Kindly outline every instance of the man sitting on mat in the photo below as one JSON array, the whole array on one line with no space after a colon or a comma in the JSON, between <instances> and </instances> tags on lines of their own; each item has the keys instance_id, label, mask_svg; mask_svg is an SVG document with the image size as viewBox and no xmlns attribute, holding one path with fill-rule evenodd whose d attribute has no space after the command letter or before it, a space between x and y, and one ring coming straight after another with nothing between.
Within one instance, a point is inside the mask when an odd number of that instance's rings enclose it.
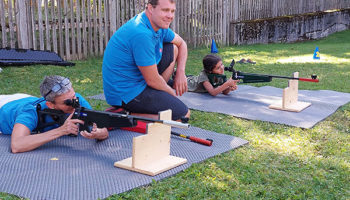
<instances>
[{"instance_id":1,"label":"man sitting on mat","mask_svg":"<svg viewBox=\"0 0 350 200\"><path fill-rule=\"evenodd\" d=\"M46 76L40 86L40 92L43 97L41 98L31 96L23 94L17 95L0 95L0 117L1 121L0 126L0 133L5 134L11 134L11 147L12 153L17 153L31 151L59 137L70 134L78 135L79 128L78 123L85 123L81 120L72 118L74 111L73 107L65 104L65 100L78 98L81 106L91 109L91 107L87 101L79 94L75 92L69 79L61 76ZM42 130L35 130L40 124L36 108L39 103L42 109L48 108L62 111L67 114L68 117L62 126L56 124L48 127ZM90 139L98 139L100 140L108 138L108 132L106 128L97 128L95 123L91 132L83 131L82 130L81 135ZM45 116L46 123L54 121L50 116L49 116ZM38 131L38 134L30 134L34 131Z\"/></svg>"},{"instance_id":2,"label":"man sitting on mat","mask_svg":"<svg viewBox=\"0 0 350 200\"><path fill-rule=\"evenodd\" d=\"M190 112L186 105L176 97L187 91L187 80L185 74L185 68L187 57L187 45L183 39L169 28L170 24L173 20L176 6L175 0L149 0L145 11L137 15L119 28L109 41L104 54L102 70L103 76L103 87L107 103L116 107L121 107L135 115L141 115L152 118L157 118L159 111L170 109L172 110L172 119L175 120L190 116ZM176 74L172 84L170 84L172 73L177 62Z\"/></svg>"}]
</instances>

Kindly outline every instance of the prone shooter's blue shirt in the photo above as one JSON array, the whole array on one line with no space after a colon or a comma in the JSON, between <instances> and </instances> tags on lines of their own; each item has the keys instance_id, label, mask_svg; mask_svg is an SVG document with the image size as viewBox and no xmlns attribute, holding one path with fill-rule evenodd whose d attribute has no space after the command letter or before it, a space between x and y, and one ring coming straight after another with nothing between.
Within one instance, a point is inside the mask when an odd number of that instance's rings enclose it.
<instances>
[{"instance_id":1,"label":"prone shooter's blue shirt","mask_svg":"<svg viewBox=\"0 0 350 200\"><path fill-rule=\"evenodd\" d=\"M103 86L105 96L108 104L119 106L123 104L121 102L128 103L143 91L147 85L138 67L138 66L143 67L158 64L162 56L163 42L170 42L175 38L175 33L170 28L166 29L160 29L156 32L154 31L148 18L144 11L131 19L116 31L109 41L105 50L104 55L102 68Z\"/></svg>"},{"instance_id":2,"label":"prone shooter's blue shirt","mask_svg":"<svg viewBox=\"0 0 350 200\"><path fill-rule=\"evenodd\" d=\"M0 108L0 131L3 134L12 134L13 127L17 123L23 124L24 126L28 127L31 132L38 126L38 117L36 108L37 104L41 104L41 109L49 108L46 106L46 102L44 98L32 97L28 97L16 100L7 103ZM86 108L91 109L90 105L80 94L76 93L76 97L78 97L80 102L81 106ZM47 131L59 127L56 125L44 130ZM46 117L47 122L52 121L51 117Z\"/></svg>"}]
</instances>

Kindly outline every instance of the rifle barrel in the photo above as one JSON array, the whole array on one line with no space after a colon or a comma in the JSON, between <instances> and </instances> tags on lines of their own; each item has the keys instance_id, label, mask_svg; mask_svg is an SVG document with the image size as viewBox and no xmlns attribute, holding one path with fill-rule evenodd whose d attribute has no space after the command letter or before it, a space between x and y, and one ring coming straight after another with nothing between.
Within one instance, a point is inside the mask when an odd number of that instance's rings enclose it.
<instances>
[{"instance_id":1,"label":"rifle barrel","mask_svg":"<svg viewBox=\"0 0 350 200\"><path fill-rule=\"evenodd\" d=\"M314 82L319 82L319 80L317 79L303 78L299 78L299 81Z\"/></svg>"},{"instance_id":2,"label":"rifle barrel","mask_svg":"<svg viewBox=\"0 0 350 200\"><path fill-rule=\"evenodd\" d=\"M161 122L161 123L172 126L180 128L189 128L190 126L191 125L175 121L169 120L158 120L163 122Z\"/></svg>"},{"instance_id":3,"label":"rifle barrel","mask_svg":"<svg viewBox=\"0 0 350 200\"><path fill-rule=\"evenodd\" d=\"M242 78L242 75L244 79L244 75L249 76L258 76L256 77L263 76L267 77L278 78L289 79L302 81L309 82L319 82L319 80L315 78L316 79L312 78L302 78L290 77L286 76L270 75L262 74L246 73L241 73L240 78Z\"/></svg>"},{"instance_id":4,"label":"rifle barrel","mask_svg":"<svg viewBox=\"0 0 350 200\"><path fill-rule=\"evenodd\" d=\"M275 78L280 78L289 79L302 81L309 82L319 82L319 81L318 79L306 78L301 78L291 77L283 76L271 75L267 75L272 77Z\"/></svg>"},{"instance_id":5,"label":"rifle barrel","mask_svg":"<svg viewBox=\"0 0 350 200\"><path fill-rule=\"evenodd\" d=\"M132 118L138 120L146 121L150 122L154 122L161 123L167 125L176 127L181 128L188 128L191 126L188 124L179 122L171 120L161 120L149 118L137 116L131 115L122 114L123 117L128 118Z\"/></svg>"}]
</instances>

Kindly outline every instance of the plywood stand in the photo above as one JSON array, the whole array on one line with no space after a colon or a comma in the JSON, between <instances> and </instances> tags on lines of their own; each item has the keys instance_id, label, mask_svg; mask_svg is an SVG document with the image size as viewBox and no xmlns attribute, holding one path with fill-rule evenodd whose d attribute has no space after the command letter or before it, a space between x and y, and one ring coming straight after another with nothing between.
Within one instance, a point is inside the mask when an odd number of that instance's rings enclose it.
<instances>
[{"instance_id":1,"label":"plywood stand","mask_svg":"<svg viewBox=\"0 0 350 200\"><path fill-rule=\"evenodd\" d=\"M170 155L170 148L171 126L166 125L159 123L149 123L147 126L147 134L133 138L132 157L113 163L115 167L126 169L153 176L178 166L187 162L187 159L176 157ZM159 119L164 120L171 120L171 110L160 112Z\"/></svg>"},{"instance_id":2,"label":"plywood stand","mask_svg":"<svg viewBox=\"0 0 350 200\"><path fill-rule=\"evenodd\" d=\"M298 101L298 80L289 80L288 83L288 87L284 89L283 90L283 94L282 101L270 105L269 108L274 109L289 111L295 112L299 112L311 105L311 103ZM298 78L299 76L299 72L294 72L292 77Z\"/></svg>"}]
</instances>

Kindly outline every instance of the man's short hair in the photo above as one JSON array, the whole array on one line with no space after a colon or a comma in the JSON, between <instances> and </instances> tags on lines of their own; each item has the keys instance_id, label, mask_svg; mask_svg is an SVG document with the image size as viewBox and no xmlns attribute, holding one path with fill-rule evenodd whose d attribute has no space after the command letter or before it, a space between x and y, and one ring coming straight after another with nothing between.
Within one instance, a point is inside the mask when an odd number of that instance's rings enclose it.
<instances>
[{"instance_id":1,"label":"man's short hair","mask_svg":"<svg viewBox=\"0 0 350 200\"><path fill-rule=\"evenodd\" d=\"M151 7L156 7L158 4L159 0L148 0L148 3L146 4L150 4L153 6ZM175 0L170 0L171 3L175 3Z\"/></svg>"},{"instance_id":2,"label":"man's short hair","mask_svg":"<svg viewBox=\"0 0 350 200\"><path fill-rule=\"evenodd\" d=\"M53 76L46 76L40 85L40 92L41 94L47 101L54 102L55 97L56 97L63 94L67 92L72 88L72 84L69 80L68 78L56 75L51 75ZM53 89L57 84L59 88L57 91L54 91ZM66 83L64 84L63 85L63 80Z\"/></svg>"}]
</instances>

